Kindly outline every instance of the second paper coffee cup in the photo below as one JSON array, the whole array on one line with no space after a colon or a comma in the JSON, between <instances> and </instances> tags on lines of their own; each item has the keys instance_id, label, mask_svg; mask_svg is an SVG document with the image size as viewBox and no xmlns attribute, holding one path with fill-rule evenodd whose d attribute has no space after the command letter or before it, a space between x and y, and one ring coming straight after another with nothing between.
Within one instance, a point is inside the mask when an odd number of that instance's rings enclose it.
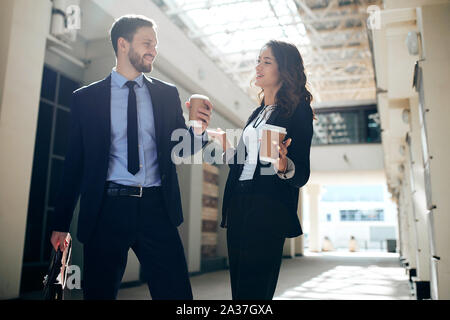
<instances>
[{"instance_id":1,"label":"second paper coffee cup","mask_svg":"<svg viewBox=\"0 0 450 320\"><path fill-rule=\"evenodd\" d=\"M278 146L282 143L287 133L286 128L272 125L265 124L261 129L262 131L262 137L260 151L260 160L269 162L274 163L278 160L279 156Z\"/></svg>"}]
</instances>

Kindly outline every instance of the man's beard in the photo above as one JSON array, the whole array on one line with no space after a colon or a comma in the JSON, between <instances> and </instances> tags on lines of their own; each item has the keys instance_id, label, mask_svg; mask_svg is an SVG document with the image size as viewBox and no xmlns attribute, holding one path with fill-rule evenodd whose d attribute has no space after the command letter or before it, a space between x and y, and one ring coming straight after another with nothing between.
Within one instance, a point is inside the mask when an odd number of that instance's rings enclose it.
<instances>
[{"instance_id":1,"label":"man's beard","mask_svg":"<svg viewBox=\"0 0 450 320\"><path fill-rule=\"evenodd\" d=\"M152 63L146 64L144 61L144 56L140 57L133 49L134 48L130 47L130 50L128 55L130 62L133 66L138 72L147 73L151 72L152 70Z\"/></svg>"}]
</instances>

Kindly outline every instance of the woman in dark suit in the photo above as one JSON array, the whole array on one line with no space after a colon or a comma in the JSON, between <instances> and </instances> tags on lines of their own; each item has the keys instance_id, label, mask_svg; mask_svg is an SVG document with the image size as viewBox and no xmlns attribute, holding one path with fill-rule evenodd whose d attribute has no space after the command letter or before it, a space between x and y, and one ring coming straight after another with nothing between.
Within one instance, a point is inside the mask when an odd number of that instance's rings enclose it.
<instances>
[{"instance_id":1,"label":"woman in dark suit","mask_svg":"<svg viewBox=\"0 0 450 320\"><path fill-rule=\"evenodd\" d=\"M233 299L260 299L269 300L273 298L279 274L285 237L297 237L303 233L297 215L299 188L305 185L310 176L310 148L313 131L312 122L314 116L310 104L313 97L306 87L306 79L302 57L294 45L280 41L269 41L261 50L257 61L255 85L262 89L259 95L261 104L253 113L248 120L236 151L228 141L224 156L230 168L224 194L221 226L227 228L227 237L232 293ZM279 159L273 165L260 161L258 152L261 141L261 127L267 124L283 127L288 131L286 137L279 147ZM245 150L245 161L239 161L239 150Z\"/></svg>"}]
</instances>

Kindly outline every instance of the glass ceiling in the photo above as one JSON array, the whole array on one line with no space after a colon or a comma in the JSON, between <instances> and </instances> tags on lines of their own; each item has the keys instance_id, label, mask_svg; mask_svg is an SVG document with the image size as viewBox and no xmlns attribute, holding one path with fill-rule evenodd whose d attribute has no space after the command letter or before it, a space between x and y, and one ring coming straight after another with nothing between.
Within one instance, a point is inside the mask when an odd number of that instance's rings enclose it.
<instances>
[{"instance_id":1,"label":"glass ceiling","mask_svg":"<svg viewBox=\"0 0 450 320\"><path fill-rule=\"evenodd\" d=\"M226 73L237 82L240 86L251 98L255 98L256 88L250 88L250 81L254 79L256 58L262 46L270 39L289 41L299 48L305 63L309 86L313 93L316 102L362 100L375 99L375 87L371 57L366 30L367 5L380 3L381 0L205 0L153 0L166 14L176 24Z\"/></svg>"}]
</instances>

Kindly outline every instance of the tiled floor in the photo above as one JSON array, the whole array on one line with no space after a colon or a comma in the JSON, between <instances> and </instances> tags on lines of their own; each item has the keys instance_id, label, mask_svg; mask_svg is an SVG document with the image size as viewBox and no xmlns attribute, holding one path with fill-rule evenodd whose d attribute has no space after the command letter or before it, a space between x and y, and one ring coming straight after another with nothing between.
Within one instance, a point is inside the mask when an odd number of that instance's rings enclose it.
<instances>
[{"instance_id":1,"label":"tiled floor","mask_svg":"<svg viewBox=\"0 0 450 320\"><path fill-rule=\"evenodd\" d=\"M304 257L283 260L276 292L274 299L288 300L295 299L322 300L407 300L412 299L408 277L405 273L405 269L400 266L398 254L381 252L363 252L351 253L343 251L321 253L312 253L306 252ZM224 270L190 277L195 300L231 300L231 293L228 270ZM146 284L136 287L124 288L120 290L118 296L118 300L135 300L150 299L150 295ZM78 300L82 298L81 292L77 291L65 298ZM33 299L32 295L21 297L27 299Z\"/></svg>"},{"instance_id":2,"label":"tiled floor","mask_svg":"<svg viewBox=\"0 0 450 320\"><path fill-rule=\"evenodd\" d=\"M411 300L409 280L404 268L400 267L397 254L366 252L360 253L338 252L328 252L316 254L310 253L302 258L284 261L284 267L281 272L277 290L275 294L275 299L301 299L324 300Z\"/></svg>"},{"instance_id":3,"label":"tiled floor","mask_svg":"<svg viewBox=\"0 0 450 320\"><path fill-rule=\"evenodd\" d=\"M398 254L379 252L363 252L353 253L336 251L324 253L306 253L305 256L292 259L284 259L274 299L345 300L407 300L411 299L409 282L404 268L400 267ZM231 296L228 271L226 270L191 277L191 282L195 300L230 300ZM146 284L142 286L120 290L118 299L150 299Z\"/></svg>"}]
</instances>

